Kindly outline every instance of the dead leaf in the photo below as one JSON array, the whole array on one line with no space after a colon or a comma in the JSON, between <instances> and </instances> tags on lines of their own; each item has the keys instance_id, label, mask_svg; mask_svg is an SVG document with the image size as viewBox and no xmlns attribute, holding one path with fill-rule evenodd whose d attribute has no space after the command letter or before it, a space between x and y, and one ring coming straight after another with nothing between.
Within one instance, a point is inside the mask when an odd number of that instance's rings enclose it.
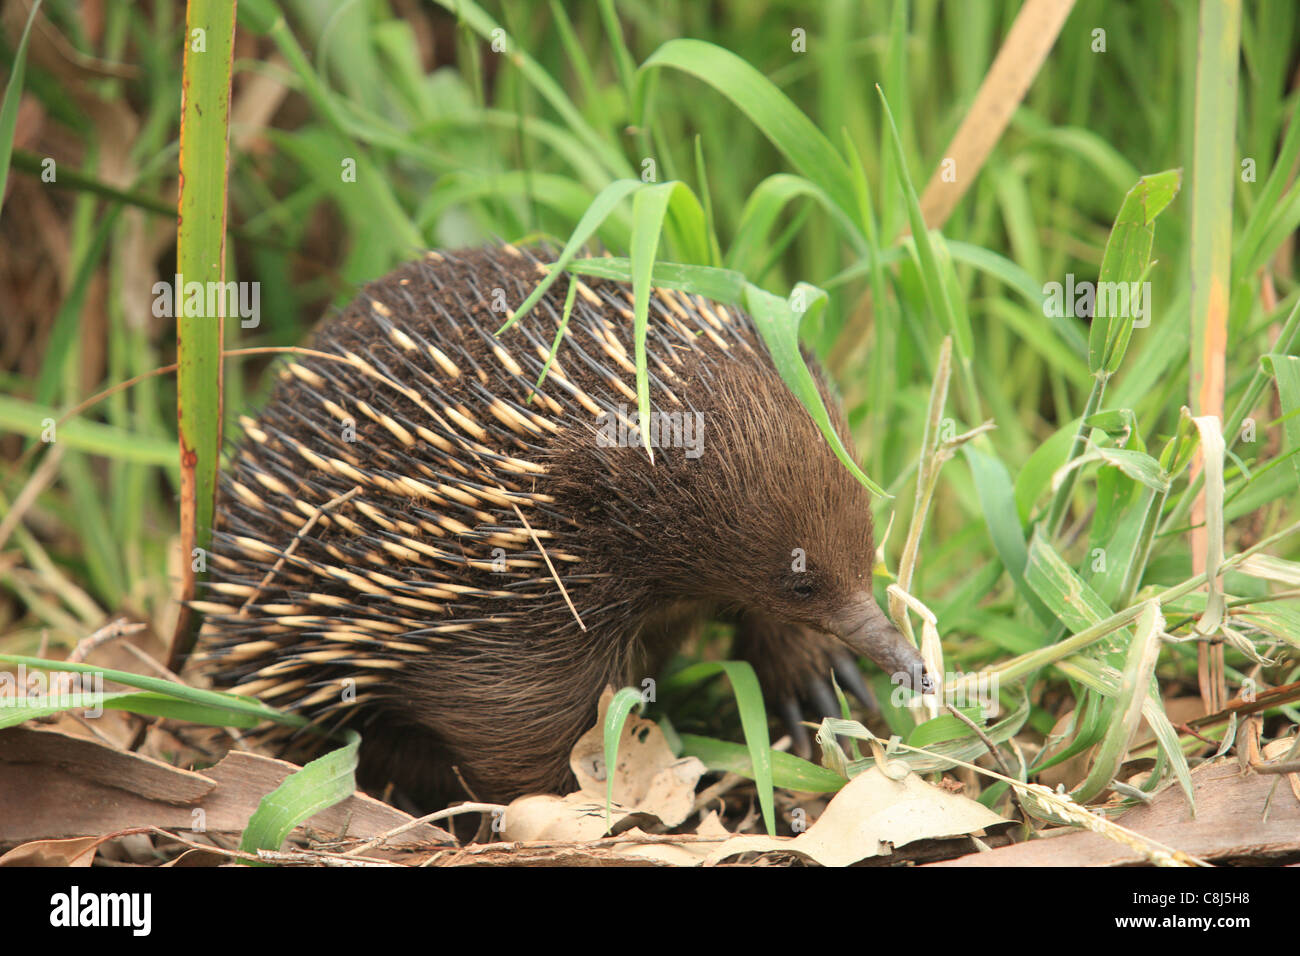
<instances>
[{"instance_id":1,"label":"dead leaf","mask_svg":"<svg viewBox=\"0 0 1300 956\"><path fill-rule=\"evenodd\" d=\"M679 844L635 844L625 845L619 848L621 855L652 860L662 863L681 866L700 866L719 844L707 842L687 842ZM721 822L716 811L711 811L697 827L696 836L716 838L720 843L731 836Z\"/></svg>"},{"instance_id":2,"label":"dead leaf","mask_svg":"<svg viewBox=\"0 0 1300 956\"><path fill-rule=\"evenodd\" d=\"M105 838L97 836L55 840L39 840L22 844L0 856L0 866L73 867L90 867L94 859L95 851Z\"/></svg>"},{"instance_id":3,"label":"dead leaf","mask_svg":"<svg viewBox=\"0 0 1300 956\"><path fill-rule=\"evenodd\" d=\"M912 773L895 782L874 767L854 778L832 798L824 813L808 831L793 838L774 838L763 836L737 836L710 852L706 861L713 864L744 852L780 852L796 854L825 866L845 866L867 858L892 853L892 849L920 840L982 834L987 827L1010 822L970 799L929 784Z\"/></svg>"},{"instance_id":4,"label":"dead leaf","mask_svg":"<svg viewBox=\"0 0 1300 956\"><path fill-rule=\"evenodd\" d=\"M610 811L609 830L618 834L635 825L679 826L693 811L696 785L707 769L697 757L676 758L655 723L629 714L620 738ZM509 841L548 840L581 842L599 839L607 832L605 808L607 791L603 735L604 718L614 692L607 687L599 702L597 723L574 744L569 761L580 789L563 797L552 795L529 795L514 800L505 810L503 836Z\"/></svg>"},{"instance_id":5,"label":"dead leaf","mask_svg":"<svg viewBox=\"0 0 1300 956\"><path fill-rule=\"evenodd\" d=\"M1155 796L1151 804L1137 807L1120 816L1116 822L1146 838L1208 861L1249 859L1262 862L1300 852L1300 800L1279 791L1265 820L1261 815L1275 776L1241 772L1234 758L1223 758L1196 766L1191 772L1197 810L1195 819L1189 818L1187 803L1178 786L1169 786ZM949 866L1114 866L1145 862L1136 851L1095 833L1061 829L1030 841L928 865Z\"/></svg>"},{"instance_id":6,"label":"dead leaf","mask_svg":"<svg viewBox=\"0 0 1300 956\"><path fill-rule=\"evenodd\" d=\"M214 867L231 864L230 858L224 854L214 851L198 849L189 849L174 859L161 865L165 867L180 867L184 868L195 867Z\"/></svg>"},{"instance_id":7,"label":"dead leaf","mask_svg":"<svg viewBox=\"0 0 1300 956\"><path fill-rule=\"evenodd\" d=\"M652 814L669 827L678 825L690 815L694 805L696 784L708 768L696 757L679 758L674 756L657 724L631 713L627 718L619 743L613 790L613 799L623 806ZM606 790L603 725L612 692L608 687L600 699L597 724L579 739L571 752L570 763L581 789L604 803Z\"/></svg>"},{"instance_id":8,"label":"dead leaf","mask_svg":"<svg viewBox=\"0 0 1300 956\"><path fill-rule=\"evenodd\" d=\"M502 834L508 841L537 841L586 842L600 839L607 832L604 794L598 798L582 790L562 796L547 794L528 795L512 801L505 809ZM612 804L610 810L610 827L615 832L622 832L630 823L641 822L654 823L655 818L619 804Z\"/></svg>"},{"instance_id":9,"label":"dead leaf","mask_svg":"<svg viewBox=\"0 0 1300 956\"><path fill-rule=\"evenodd\" d=\"M1262 748L1262 756L1266 761L1281 760L1287 757L1295 745L1295 739L1282 738L1271 741ZM1289 784L1294 795L1300 801L1300 773L1291 772L1284 776Z\"/></svg>"},{"instance_id":10,"label":"dead leaf","mask_svg":"<svg viewBox=\"0 0 1300 956\"><path fill-rule=\"evenodd\" d=\"M0 844L118 832L138 826L152 825L175 831L241 833L263 796L276 788L297 767L293 763L236 750L202 773L183 770L133 752L117 750L90 739L76 738L51 730L16 727L0 731ZM412 820L411 816L360 792L306 820L303 825L322 835L371 839ZM455 842L449 833L436 826L425 824L392 838L391 845Z\"/></svg>"}]
</instances>

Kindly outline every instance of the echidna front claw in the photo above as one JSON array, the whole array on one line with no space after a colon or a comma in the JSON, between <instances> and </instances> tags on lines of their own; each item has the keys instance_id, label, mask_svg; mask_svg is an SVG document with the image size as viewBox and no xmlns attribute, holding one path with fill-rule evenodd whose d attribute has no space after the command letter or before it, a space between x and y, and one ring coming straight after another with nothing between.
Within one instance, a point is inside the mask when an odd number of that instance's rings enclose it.
<instances>
[{"instance_id":1,"label":"echidna front claw","mask_svg":"<svg viewBox=\"0 0 1300 956\"><path fill-rule=\"evenodd\" d=\"M808 760L812 758L812 745L810 732L803 722L803 716L800 704L797 698L790 696L782 698L778 703L782 719L792 740L792 751L798 756Z\"/></svg>"},{"instance_id":2,"label":"echidna front claw","mask_svg":"<svg viewBox=\"0 0 1300 956\"><path fill-rule=\"evenodd\" d=\"M838 655L833 659L832 666L839 683L870 709L875 709L874 697L866 686L855 660L847 655ZM820 718L830 717L839 718L843 716L843 712L832 690L828 677L814 677L810 683L809 695ZM848 751L851 738L840 734L838 741L841 747Z\"/></svg>"},{"instance_id":3,"label":"echidna front claw","mask_svg":"<svg viewBox=\"0 0 1300 956\"><path fill-rule=\"evenodd\" d=\"M873 711L878 710L878 706L872 693L867 686L865 681L854 657L846 653L835 657L833 663L834 672L839 682L843 688L851 693L869 710Z\"/></svg>"},{"instance_id":4,"label":"echidna front claw","mask_svg":"<svg viewBox=\"0 0 1300 956\"><path fill-rule=\"evenodd\" d=\"M825 678L818 676L812 678L809 683L809 696L815 710L820 717L842 717L842 712Z\"/></svg>"},{"instance_id":5,"label":"echidna front claw","mask_svg":"<svg viewBox=\"0 0 1300 956\"><path fill-rule=\"evenodd\" d=\"M751 662L758 677L767 703L778 715L792 739L792 753L811 760L814 749L809 722L818 722L825 717L840 717L842 713L831 684L832 674L842 689L873 709L874 700L864 681L855 657L835 637L808 627L781 622L762 615L749 614L739 622L733 655Z\"/></svg>"}]
</instances>

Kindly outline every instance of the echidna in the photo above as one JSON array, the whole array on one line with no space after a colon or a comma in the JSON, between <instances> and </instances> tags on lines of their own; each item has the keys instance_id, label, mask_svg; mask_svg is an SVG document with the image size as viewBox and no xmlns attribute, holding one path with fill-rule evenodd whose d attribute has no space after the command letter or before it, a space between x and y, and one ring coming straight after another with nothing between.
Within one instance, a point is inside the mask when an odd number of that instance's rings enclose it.
<instances>
[{"instance_id":1,"label":"echidna","mask_svg":"<svg viewBox=\"0 0 1300 956\"><path fill-rule=\"evenodd\" d=\"M867 697L853 651L912 685L929 681L917 650L892 627L871 596L873 545L868 493L839 462L807 413L783 383L747 315L686 293L655 290L647 340L656 452L652 463L637 435L631 290L610 281L580 282L568 329L552 357L570 279L561 277L528 315L498 339L493 333L549 271L534 253L506 245L451 254L432 252L366 287L347 309L318 329L308 354L286 364L261 416L249 421L223 480L212 566L211 600L196 603L207 615L199 656L216 683L307 715L326 726L348 723L362 732L361 783L375 790L390 784L419 808L469 796L496 801L567 786L571 745L594 723L600 692L654 675L697 624L714 617L737 622L737 651L754 664L767 695L795 728L805 710L838 714L828 687L832 668L854 693ZM839 434L850 444L844 417L817 373Z\"/></svg>"}]
</instances>

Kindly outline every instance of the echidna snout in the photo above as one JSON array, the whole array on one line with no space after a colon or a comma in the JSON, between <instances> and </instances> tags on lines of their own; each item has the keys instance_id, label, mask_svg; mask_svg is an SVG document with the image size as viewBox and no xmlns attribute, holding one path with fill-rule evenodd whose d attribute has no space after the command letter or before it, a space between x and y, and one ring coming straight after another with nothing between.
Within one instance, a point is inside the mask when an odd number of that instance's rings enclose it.
<instances>
[{"instance_id":1,"label":"echidna snout","mask_svg":"<svg viewBox=\"0 0 1300 956\"><path fill-rule=\"evenodd\" d=\"M928 693L934 690L933 678L925 671L924 662L916 647L906 640L881 610L870 593L861 592L830 619L828 631L838 637L856 653L872 660L887 674L901 682L906 687Z\"/></svg>"},{"instance_id":2,"label":"echidna snout","mask_svg":"<svg viewBox=\"0 0 1300 956\"><path fill-rule=\"evenodd\" d=\"M392 786L420 810L467 797L494 801L571 784L568 752L593 722L604 686L641 685L709 617L736 622L735 655L753 663L769 703L790 723L798 752L809 750L803 717L838 713L828 679L869 700L854 651L915 682L922 673L919 654L888 622L871 597L872 532L869 494L845 469L779 376L747 315L694 295L658 288L652 296L646 342L652 411L661 423L653 465L634 432L603 427L637 406L631 289L619 283L583 280L554 356L570 279L561 277L518 324L498 338L494 332L550 269L531 252L506 246L428 256L366 286L342 314L323 323L305 353L286 363L265 408L251 419L223 477L208 596L194 605L207 615L198 658L215 682L304 715L326 727L352 725L362 732L361 784L378 792ZM845 416L811 360L810 364L838 432L849 446ZM300 734L287 750L300 757L309 737Z\"/></svg>"}]
</instances>

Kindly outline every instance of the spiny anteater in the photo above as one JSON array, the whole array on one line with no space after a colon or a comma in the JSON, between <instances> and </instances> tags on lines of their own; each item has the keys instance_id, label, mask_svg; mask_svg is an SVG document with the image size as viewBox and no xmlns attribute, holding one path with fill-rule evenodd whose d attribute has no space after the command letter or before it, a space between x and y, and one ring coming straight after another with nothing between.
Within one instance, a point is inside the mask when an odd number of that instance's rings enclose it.
<instances>
[{"instance_id":1,"label":"spiny anteater","mask_svg":"<svg viewBox=\"0 0 1300 956\"><path fill-rule=\"evenodd\" d=\"M796 728L804 708L839 715L827 685L832 670L861 697L867 696L849 648L912 684L924 671L918 651L894 629L871 597L873 546L868 492L848 473L777 373L748 316L691 294L655 290L647 339L652 405L661 428L653 465L634 433L622 444L612 423L635 425L632 289L610 281L579 282L571 320L540 390L533 389L558 333L569 279L560 277L533 311L498 339L493 333L549 271L533 254L507 245L452 254L432 252L366 287L343 314L324 323L309 346L318 352L287 363L261 416L249 421L223 480L206 619L199 657L215 682L333 725L348 723L363 733L361 782L376 790L390 783L420 808L474 795L492 801L566 786L570 747L593 724L602 687L629 685L653 675L697 625L712 616L737 622L737 651L753 663L768 696ZM818 373L823 394L846 446L850 440L843 416Z\"/></svg>"}]
</instances>

